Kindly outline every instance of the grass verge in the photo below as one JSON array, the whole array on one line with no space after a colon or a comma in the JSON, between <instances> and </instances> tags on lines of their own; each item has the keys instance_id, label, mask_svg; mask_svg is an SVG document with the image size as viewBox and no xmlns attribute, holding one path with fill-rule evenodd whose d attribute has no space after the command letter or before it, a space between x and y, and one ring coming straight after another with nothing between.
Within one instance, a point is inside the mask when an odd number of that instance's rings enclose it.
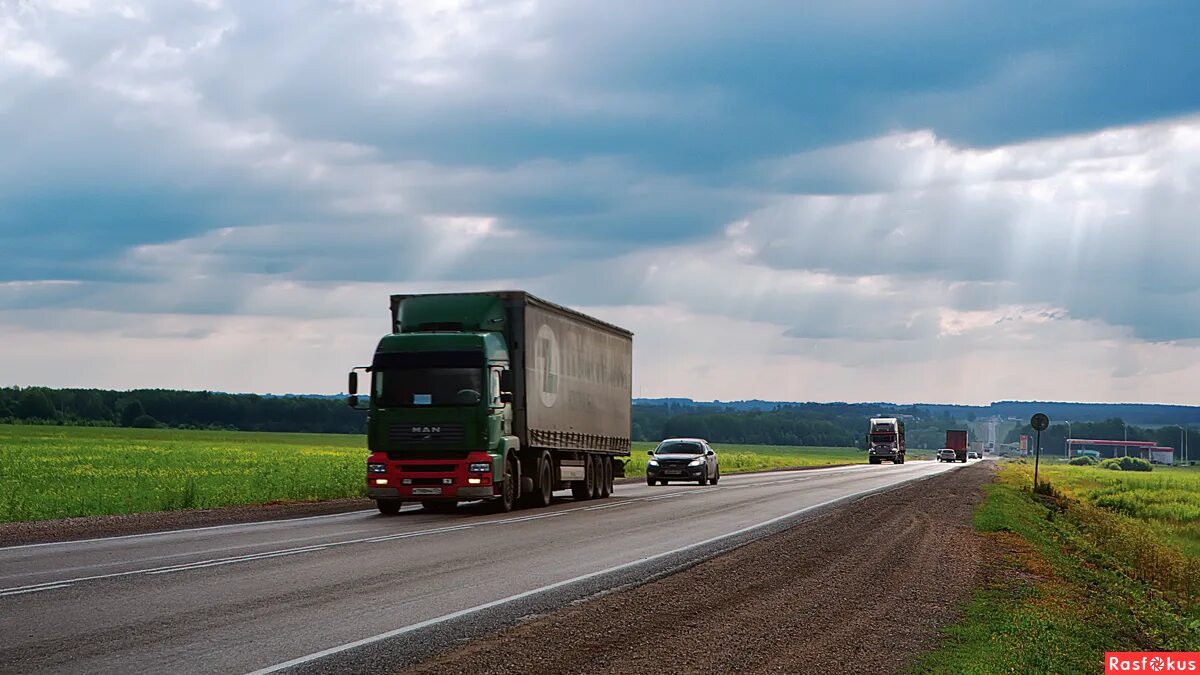
<instances>
[{"instance_id":1,"label":"grass verge","mask_svg":"<svg viewBox=\"0 0 1200 675\"><path fill-rule=\"evenodd\" d=\"M365 437L354 435L195 431L155 429L0 425L0 522L55 519L79 516L120 514L281 502L317 501L364 495ZM803 448L776 446L717 446L723 473L734 473L784 467L865 462L865 453L849 448ZM642 475L651 443L636 443L627 474Z\"/></svg>"},{"instance_id":2,"label":"grass verge","mask_svg":"<svg viewBox=\"0 0 1200 675\"><path fill-rule=\"evenodd\" d=\"M995 555L981 586L964 609L962 620L945 630L945 644L914 665L914 672L995 673L1006 672L1039 673L1098 672L1106 651L1195 650L1200 642L1200 562L1162 539L1150 523L1107 510L1057 486L1051 473L1051 495L1034 495L1028 487L1032 482L1030 467L1010 463L1000 468L997 482L987 487L987 496L975 515L975 528L987 536Z\"/></svg>"}]
</instances>

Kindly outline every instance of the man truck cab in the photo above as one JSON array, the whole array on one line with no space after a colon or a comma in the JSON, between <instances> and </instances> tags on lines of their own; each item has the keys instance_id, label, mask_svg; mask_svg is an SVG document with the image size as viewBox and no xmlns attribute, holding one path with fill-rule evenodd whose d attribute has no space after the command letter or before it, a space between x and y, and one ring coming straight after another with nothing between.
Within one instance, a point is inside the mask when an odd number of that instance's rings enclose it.
<instances>
[{"instance_id":1,"label":"man truck cab","mask_svg":"<svg viewBox=\"0 0 1200 675\"><path fill-rule=\"evenodd\" d=\"M391 332L381 338L370 365L352 369L349 380L350 406L368 411L367 492L383 514L396 514L403 502L418 502L430 508L452 507L461 501L488 500L500 511L509 511L519 502L535 507L549 505L554 491L569 488L576 500L608 497L630 451L632 334L621 328L519 291L391 296ZM358 372L370 375L369 401L358 397Z\"/></svg>"}]
</instances>

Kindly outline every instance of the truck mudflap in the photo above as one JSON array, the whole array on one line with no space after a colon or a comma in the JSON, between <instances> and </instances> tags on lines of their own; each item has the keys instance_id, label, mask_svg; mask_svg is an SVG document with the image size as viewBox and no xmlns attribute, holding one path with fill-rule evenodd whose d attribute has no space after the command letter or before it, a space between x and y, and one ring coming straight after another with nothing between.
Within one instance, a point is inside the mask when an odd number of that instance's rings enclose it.
<instances>
[{"instance_id":1,"label":"truck mudflap","mask_svg":"<svg viewBox=\"0 0 1200 675\"><path fill-rule=\"evenodd\" d=\"M418 459L414 458L390 459L386 453L376 452L369 456L367 464L367 480L368 496L377 499L398 499L407 501L460 500L486 499L496 496L500 487L493 474L493 457L485 452L472 452L464 459Z\"/></svg>"}]
</instances>

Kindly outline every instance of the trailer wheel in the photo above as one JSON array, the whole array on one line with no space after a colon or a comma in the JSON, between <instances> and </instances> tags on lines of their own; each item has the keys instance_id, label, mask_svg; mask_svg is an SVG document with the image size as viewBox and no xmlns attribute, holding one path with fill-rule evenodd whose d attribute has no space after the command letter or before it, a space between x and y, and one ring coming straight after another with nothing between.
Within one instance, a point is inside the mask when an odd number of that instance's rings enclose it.
<instances>
[{"instance_id":1,"label":"trailer wheel","mask_svg":"<svg viewBox=\"0 0 1200 675\"><path fill-rule=\"evenodd\" d=\"M609 497L612 491L612 465L611 460L608 456L601 455L599 458L600 469L599 473L600 479L600 498L605 498Z\"/></svg>"},{"instance_id":2,"label":"trailer wheel","mask_svg":"<svg viewBox=\"0 0 1200 675\"><path fill-rule=\"evenodd\" d=\"M394 515L398 514L403 503L397 499L377 499L376 502L377 507L381 514L386 515Z\"/></svg>"},{"instance_id":3,"label":"trailer wheel","mask_svg":"<svg viewBox=\"0 0 1200 675\"><path fill-rule=\"evenodd\" d=\"M592 455L589 463L593 474L591 497L595 499L603 498L603 487L605 482L603 469L600 455Z\"/></svg>"},{"instance_id":4,"label":"trailer wheel","mask_svg":"<svg viewBox=\"0 0 1200 675\"><path fill-rule=\"evenodd\" d=\"M585 455L584 463L585 479L571 482L572 497L577 501L583 501L591 499L595 480L594 473L594 468L590 455Z\"/></svg>"},{"instance_id":5,"label":"trailer wheel","mask_svg":"<svg viewBox=\"0 0 1200 675\"><path fill-rule=\"evenodd\" d=\"M543 452L537 462L536 469L532 472L536 482L530 494L521 496L524 504L534 508L543 508L551 505L553 493L553 468L549 452Z\"/></svg>"},{"instance_id":6,"label":"trailer wheel","mask_svg":"<svg viewBox=\"0 0 1200 675\"><path fill-rule=\"evenodd\" d=\"M517 497L517 487L516 483L517 475L517 470L515 461L511 455L505 460L504 478L500 496L492 502L493 510L500 513L506 513L511 511L515 504Z\"/></svg>"}]
</instances>

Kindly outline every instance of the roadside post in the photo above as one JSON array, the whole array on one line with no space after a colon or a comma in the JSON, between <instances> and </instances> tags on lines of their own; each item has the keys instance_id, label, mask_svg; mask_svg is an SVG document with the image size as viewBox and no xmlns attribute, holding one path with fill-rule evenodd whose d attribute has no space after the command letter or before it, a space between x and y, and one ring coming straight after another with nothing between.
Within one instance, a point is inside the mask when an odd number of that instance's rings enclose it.
<instances>
[{"instance_id":1,"label":"roadside post","mask_svg":"<svg viewBox=\"0 0 1200 675\"><path fill-rule=\"evenodd\" d=\"M1040 457L1040 433L1049 427L1049 420L1048 416L1042 413L1037 413L1032 416L1030 424L1036 433L1035 448L1035 471L1033 488L1036 492L1038 483L1038 472Z\"/></svg>"}]
</instances>

